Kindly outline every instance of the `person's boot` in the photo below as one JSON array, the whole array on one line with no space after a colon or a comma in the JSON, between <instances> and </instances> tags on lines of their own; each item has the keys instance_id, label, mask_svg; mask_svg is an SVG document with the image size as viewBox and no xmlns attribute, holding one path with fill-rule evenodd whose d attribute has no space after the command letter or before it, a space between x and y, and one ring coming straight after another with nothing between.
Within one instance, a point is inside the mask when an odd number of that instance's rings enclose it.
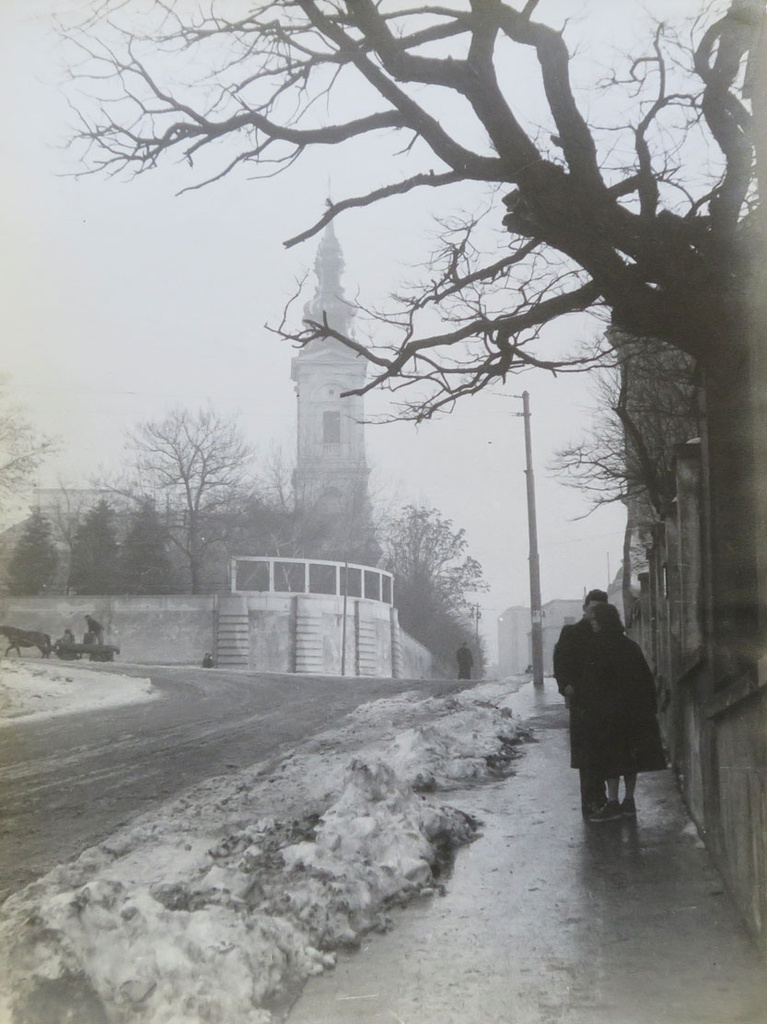
<instances>
[{"instance_id":1,"label":"person's boot","mask_svg":"<svg viewBox=\"0 0 767 1024\"><path fill-rule=\"evenodd\" d=\"M623 813L621 809L621 804L616 800L608 800L601 808L588 816L588 820L592 822L600 822L618 819L622 817Z\"/></svg>"},{"instance_id":2,"label":"person's boot","mask_svg":"<svg viewBox=\"0 0 767 1024\"><path fill-rule=\"evenodd\" d=\"M622 815L625 817L636 818L637 812L635 801L633 797L625 797L620 806Z\"/></svg>"}]
</instances>

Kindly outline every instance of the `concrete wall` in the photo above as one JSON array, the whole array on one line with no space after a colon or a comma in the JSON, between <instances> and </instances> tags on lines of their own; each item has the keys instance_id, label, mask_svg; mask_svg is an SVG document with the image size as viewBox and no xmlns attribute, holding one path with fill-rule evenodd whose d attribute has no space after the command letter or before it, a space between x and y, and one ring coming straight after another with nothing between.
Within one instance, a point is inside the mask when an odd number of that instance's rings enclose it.
<instances>
[{"instance_id":1,"label":"concrete wall","mask_svg":"<svg viewBox=\"0 0 767 1024\"><path fill-rule=\"evenodd\" d=\"M214 614L215 596L170 595L166 596L95 597L59 596L26 598L5 596L0 598L0 618L3 624L47 632L54 640L62 635L65 628L70 628L80 642L86 627L84 616L90 614L105 626L105 642L121 647L118 660L132 662L197 664L201 662L205 652L215 649Z\"/></svg>"},{"instance_id":2,"label":"concrete wall","mask_svg":"<svg viewBox=\"0 0 767 1024\"><path fill-rule=\"evenodd\" d=\"M400 631L401 655L401 663L398 675L401 678L424 679L439 678L440 674L437 670L434 657L428 649L405 632Z\"/></svg>"},{"instance_id":3,"label":"concrete wall","mask_svg":"<svg viewBox=\"0 0 767 1024\"><path fill-rule=\"evenodd\" d=\"M287 672L303 671L334 675L367 676L433 678L436 673L432 654L399 628L395 609L384 602L349 598L344 621L343 598L332 595L283 595L271 593L254 593L246 595L178 595L150 597L47 597L25 598L0 597L0 623L45 632L55 641L69 627L80 641L85 628L84 615L91 614L105 626L105 642L119 646L118 662L200 664L206 651L216 654L219 619L232 614L241 620L243 634L242 661L230 665L256 671ZM301 611L313 661L300 663L296 622ZM345 621L346 652L341 632Z\"/></svg>"},{"instance_id":4,"label":"concrete wall","mask_svg":"<svg viewBox=\"0 0 767 1024\"><path fill-rule=\"evenodd\" d=\"M247 603L247 612L249 624L249 644L248 667L261 671L290 672L295 671L295 600L291 597L265 593L257 604Z\"/></svg>"}]
</instances>

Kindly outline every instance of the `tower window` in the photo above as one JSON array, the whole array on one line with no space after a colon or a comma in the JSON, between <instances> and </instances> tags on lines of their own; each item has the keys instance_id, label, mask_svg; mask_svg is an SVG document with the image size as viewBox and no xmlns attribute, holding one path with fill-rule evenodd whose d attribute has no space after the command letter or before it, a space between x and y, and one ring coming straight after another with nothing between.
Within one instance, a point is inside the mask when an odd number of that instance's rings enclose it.
<instances>
[{"instance_id":1,"label":"tower window","mask_svg":"<svg viewBox=\"0 0 767 1024\"><path fill-rule=\"evenodd\" d=\"M340 411L327 411L323 413L323 442L326 444L340 444L341 438Z\"/></svg>"}]
</instances>

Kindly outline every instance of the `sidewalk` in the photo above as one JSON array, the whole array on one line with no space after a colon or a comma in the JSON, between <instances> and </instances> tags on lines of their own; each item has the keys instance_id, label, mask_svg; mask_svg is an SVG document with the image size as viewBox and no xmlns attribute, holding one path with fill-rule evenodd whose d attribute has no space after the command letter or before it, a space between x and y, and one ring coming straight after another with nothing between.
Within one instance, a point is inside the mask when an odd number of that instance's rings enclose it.
<instances>
[{"instance_id":1,"label":"sidewalk","mask_svg":"<svg viewBox=\"0 0 767 1024\"><path fill-rule=\"evenodd\" d=\"M460 852L444 896L395 912L392 931L368 937L359 951L339 959L337 969L310 982L286 1019L291 1024L658 1024L767 1024L767 965L750 944L706 852L684 810L670 772L641 775L637 786L638 822L583 823L580 813L577 773L570 770L566 711L551 680L540 694L528 685L518 695L516 713L533 729L534 741L525 745L515 775L492 786L446 794L445 801L477 815L482 821L482 837Z\"/></svg>"}]
</instances>

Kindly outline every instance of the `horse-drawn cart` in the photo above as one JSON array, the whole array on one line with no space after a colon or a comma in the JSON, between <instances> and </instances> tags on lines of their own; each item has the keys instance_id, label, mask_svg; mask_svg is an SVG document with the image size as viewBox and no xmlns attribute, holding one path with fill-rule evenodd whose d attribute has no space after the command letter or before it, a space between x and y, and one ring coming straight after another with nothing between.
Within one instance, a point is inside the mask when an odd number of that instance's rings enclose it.
<instances>
[{"instance_id":1,"label":"horse-drawn cart","mask_svg":"<svg viewBox=\"0 0 767 1024\"><path fill-rule=\"evenodd\" d=\"M89 661L104 662L114 661L114 655L120 653L120 648L114 645L102 644L83 644L75 643L65 644L58 641L53 645L53 651L60 660L80 660L87 655Z\"/></svg>"}]
</instances>

